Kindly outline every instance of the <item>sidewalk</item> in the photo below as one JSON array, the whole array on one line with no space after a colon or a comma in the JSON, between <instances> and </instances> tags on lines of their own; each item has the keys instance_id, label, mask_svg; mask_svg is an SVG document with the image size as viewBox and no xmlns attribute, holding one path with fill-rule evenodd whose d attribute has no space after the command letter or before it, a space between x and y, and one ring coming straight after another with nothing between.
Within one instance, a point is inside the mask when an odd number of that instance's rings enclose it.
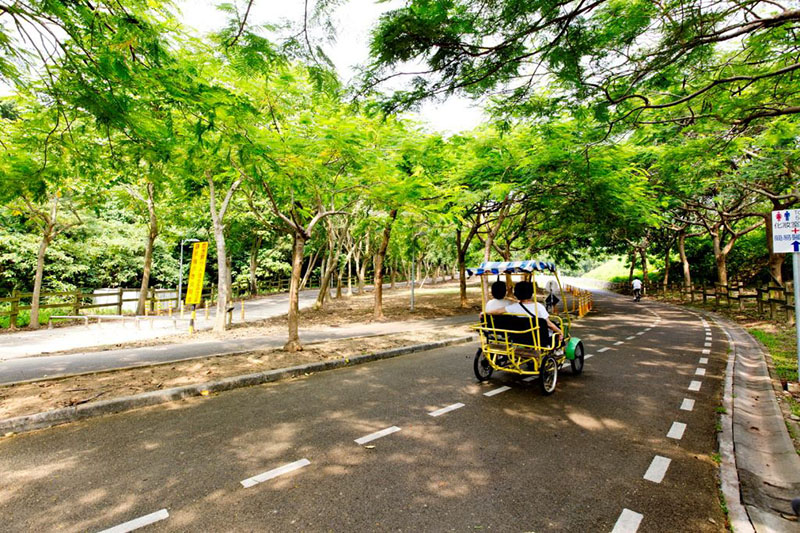
<instances>
[{"instance_id":1,"label":"sidewalk","mask_svg":"<svg viewBox=\"0 0 800 533\"><path fill-rule=\"evenodd\" d=\"M185 313L183 320L178 318L176 330L172 321L165 317L157 317L152 320L142 319L138 328L132 318L125 320L124 324L118 320L107 320L98 325L95 320L87 327L79 325L32 331L22 331L0 335L0 368L3 361L36 355L82 348L89 348L113 343L117 344L145 340L188 332L189 313ZM288 293L280 293L251 300L245 301L245 322L256 321L288 313ZM318 290L306 290L301 292L299 305L300 309L310 307L317 298ZM212 308L209 320L205 320L205 311L197 311L198 319L196 325L198 330L212 329L215 312ZM237 300L234 304L233 323L241 323L241 302Z\"/></svg>"},{"instance_id":2,"label":"sidewalk","mask_svg":"<svg viewBox=\"0 0 800 533\"><path fill-rule=\"evenodd\" d=\"M794 517L790 504L792 499L800 496L800 457L795 450L775 394L778 389L770 378L765 356L759 344L744 330L736 324L712 314L714 320L726 330L732 350L733 368L732 377L732 444L740 489L741 502L745 507L750 523L756 532L800 531L800 523L783 517Z\"/></svg>"},{"instance_id":3,"label":"sidewalk","mask_svg":"<svg viewBox=\"0 0 800 533\"><path fill-rule=\"evenodd\" d=\"M281 347L286 341L285 334L225 340L204 341L135 348L34 357L22 357L0 362L0 386L18 382L76 374L140 366L144 365ZM300 329L301 342L309 343L354 337L362 337L469 324L475 321L475 315L465 315L438 319L357 324L348 327Z\"/></svg>"}]
</instances>

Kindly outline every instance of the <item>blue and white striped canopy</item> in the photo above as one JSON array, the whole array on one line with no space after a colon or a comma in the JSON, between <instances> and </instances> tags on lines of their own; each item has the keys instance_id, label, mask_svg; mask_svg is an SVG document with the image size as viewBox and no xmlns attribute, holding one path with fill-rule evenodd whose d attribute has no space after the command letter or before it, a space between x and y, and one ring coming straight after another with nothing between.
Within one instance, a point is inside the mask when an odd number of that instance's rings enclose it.
<instances>
[{"instance_id":1,"label":"blue and white striped canopy","mask_svg":"<svg viewBox=\"0 0 800 533\"><path fill-rule=\"evenodd\" d=\"M535 270L541 272L555 272L556 268L554 263L531 260L525 261L499 262L484 262L477 268L467 269L468 275L501 274L530 273Z\"/></svg>"}]
</instances>

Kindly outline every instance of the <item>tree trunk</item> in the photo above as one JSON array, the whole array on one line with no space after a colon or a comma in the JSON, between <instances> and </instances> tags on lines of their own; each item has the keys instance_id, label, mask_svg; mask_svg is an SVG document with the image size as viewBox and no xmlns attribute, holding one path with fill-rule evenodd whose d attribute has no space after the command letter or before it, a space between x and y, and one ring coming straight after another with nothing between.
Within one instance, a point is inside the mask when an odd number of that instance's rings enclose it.
<instances>
[{"instance_id":1,"label":"tree trunk","mask_svg":"<svg viewBox=\"0 0 800 533\"><path fill-rule=\"evenodd\" d=\"M144 315L149 285L149 280L152 268L152 259L154 244L159 231L154 199L154 186L152 182L148 182L146 203L149 214L148 237L146 245L144 261L143 276L137 306L137 315Z\"/></svg>"},{"instance_id":2,"label":"tree trunk","mask_svg":"<svg viewBox=\"0 0 800 533\"><path fill-rule=\"evenodd\" d=\"M34 282L34 286L31 303L29 326L30 329L39 329L39 320L40 300L46 251L54 237L58 214L58 209L59 199L58 195L54 195L51 201L50 211L49 216L43 213L44 223L42 238L37 256L37 264Z\"/></svg>"},{"instance_id":3,"label":"tree trunk","mask_svg":"<svg viewBox=\"0 0 800 533\"><path fill-rule=\"evenodd\" d=\"M717 269L718 283L722 285L727 285L727 266L726 262L727 254L723 253L721 244L720 231L721 231L718 227L716 232L711 234L712 238L714 256Z\"/></svg>"},{"instance_id":4,"label":"tree trunk","mask_svg":"<svg viewBox=\"0 0 800 533\"><path fill-rule=\"evenodd\" d=\"M461 238L461 230L456 230L457 258L459 273L460 303L460 308L467 308L468 307L465 260L466 252L466 247L462 247Z\"/></svg>"},{"instance_id":5,"label":"tree trunk","mask_svg":"<svg viewBox=\"0 0 800 533\"><path fill-rule=\"evenodd\" d=\"M210 171L206 169L206 176L209 186L209 197L212 225L216 246L218 273L218 292L217 311L214 324L213 331L218 332L224 331L227 327L227 310L229 306L229 296L231 292L225 236L224 218L231 199L237 188L241 184L241 180L236 180L229 189L218 211L216 204L216 198L214 182Z\"/></svg>"},{"instance_id":6,"label":"tree trunk","mask_svg":"<svg viewBox=\"0 0 800 533\"><path fill-rule=\"evenodd\" d=\"M320 250L317 250L310 258L305 272L302 279L299 290L303 290L305 288L310 277L313 273L313 270L316 264L318 256L319 256Z\"/></svg>"},{"instance_id":7,"label":"tree trunk","mask_svg":"<svg viewBox=\"0 0 800 533\"><path fill-rule=\"evenodd\" d=\"M691 290L691 278L690 267L685 249L686 234L684 230L681 230L678 238L678 248L683 270L683 278L684 286L687 290Z\"/></svg>"},{"instance_id":8,"label":"tree trunk","mask_svg":"<svg viewBox=\"0 0 800 533\"><path fill-rule=\"evenodd\" d=\"M303 254L305 243L304 237L295 232L293 239L292 262L292 268L289 293L288 328L288 340L283 348L285 351L294 352L303 350L300 342L298 329L299 319L299 288L303 263Z\"/></svg>"},{"instance_id":9,"label":"tree trunk","mask_svg":"<svg viewBox=\"0 0 800 533\"><path fill-rule=\"evenodd\" d=\"M670 254L672 245L674 241L669 241L666 245L664 256L664 275L662 281L662 286L665 293L668 288L669 279L670 259Z\"/></svg>"},{"instance_id":10,"label":"tree trunk","mask_svg":"<svg viewBox=\"0 0 800 533\"><path fill-rule=\"evenodd\" d=\"M642 293L645 294L647 290L649 284L648 271L647 250L647 246L640 247L640 254L643 273L643 280Z\"/></svg>"},{"instance_id":11,"label":"tree trunk","mask_svg":"<svg viewBox=\"0 0 800 533\"><path fill-rule=\"evenodd\" d=\"M37 256L37 265L35 275L34 285L31 303L29 329L39 329L39 318L40 298L43 279L43 274L46 251L52 239L52 226L48 225L42 238Z\"/></svg>"},{"instance_id":12,"label":"tree trunk","mask_svg":"<svg viewBox=\"0 0 800 533\"><path fill-rule=\"evenodd\" d=\"M635 249L631 248L629 252L630 267L629 272L629 278L628 285L630 285L633 279L635 267L636 260L636 256Z\"/></svg>"},{"instance_id":13,"label":"tree trunk","mask_svg":"<svg viewBox=\"0 0 800 533\"><path fill-rule=\"evenodd\" d=\"M384 229L382 242L378 251L374 259L374 320L382 320L385 318L383 313L382 302L383 268L383 263L388 247L391 235L392 227L398 213L398 209L392 209L389 216L389 219Z\"/></svg>"},{"instance_id":14,"label":"tree trunk","mask_svg":"<svg viewBox=\"0 0 800 533\"><path fill-rule=\"evenodd\" d=\"M352 296L353 292L352 291L352 260L348 256L347 269L347 291L346 295L348 298Z\"/></svg>"},{"instance_id":15,"label":"tree trunk","mask_svg":"<svg viewBox=\"0 0 800 533\"><path fill-rule=\"evenodd\" d=\"M322 308L329 294L331 276L333 271L334 260L331 255L328 255L323 263L323 270L318 295L315 303L313 307L314 309L318 309ZM329 248L329 254L333 253L332 248Z\"/></svg>"},{"instance_id":16,"label":"tree trunk","mask_svg":"<svg viewBox=\"0 0 800 533\"><path fill-rule=\"evenodd\" d=\"M337 283L336 296L337 300L342 298L342 285L343 281L344 269L340 264L337 273Z\"/></svg>"},{"instance_id":17,"label":"tree trunk","mask_svg":"<svg viewBox=\"0 0 800 533\"><path fill-rule=\"evenodd\" d=\"M391 268L390 287L391 289L395 289L396 283L396 277L397 263L396 259L395 259Z\"/></svg>"},{"instance_id":18,"label":"tree trunk","mask_svg":"<svg viewBox=\"0 0 800 533\"><path fill-rule=\"evenodd\" d=\"M784 254L777 254L773 253L773 235L771 219L771 213L769 213L764 216L765 224L765 233L767 248L769 250L768 269L771 276L778 285L783 286L782 269L784 262Z\"/></svg>"},{"instance_id":19,"label":"tree trunk","mask_svg":"<svg viewBox=\"0 0 800 533\"><path fill-rule=\"evenodd\" d=\"M257 295L258 293L257 273L258 263L258 255L263 239L262 235L258 235L254 241L251 248L249 264L249 288L251 295Z\"/></svg>"}]
</instances>

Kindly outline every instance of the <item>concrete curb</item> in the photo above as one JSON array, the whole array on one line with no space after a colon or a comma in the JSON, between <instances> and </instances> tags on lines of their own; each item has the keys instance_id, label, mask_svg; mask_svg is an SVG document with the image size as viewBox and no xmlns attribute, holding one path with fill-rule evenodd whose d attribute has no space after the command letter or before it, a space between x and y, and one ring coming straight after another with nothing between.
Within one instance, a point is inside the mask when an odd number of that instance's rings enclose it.
<instances>
[{"instance_id":1,"label":"concrete curb","mask_svg":"<svg viewBox=\"0 0 800 533\"><path fill-rule=\"evenodd\" d=\"M19 433L45 428L103 415L112 414L200 395L219 392L277 381L301 375L365 363L378 360L470 342L478 339L474 334L445 340L397 348L349 358L344 358L226 378L214 381L99 401L71 407L57 409L0 420L0 434Z\"/></svg>"}]
</instances>

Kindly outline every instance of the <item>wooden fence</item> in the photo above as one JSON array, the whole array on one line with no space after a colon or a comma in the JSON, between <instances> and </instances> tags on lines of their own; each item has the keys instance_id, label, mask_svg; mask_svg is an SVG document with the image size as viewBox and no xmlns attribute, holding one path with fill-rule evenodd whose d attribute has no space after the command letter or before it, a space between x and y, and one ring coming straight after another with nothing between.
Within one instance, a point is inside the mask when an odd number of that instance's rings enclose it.
<instances>
[{"instance_id":1,"label":"wooden fence","mask_svg":"<svg viewBox=\"0 0 800 533\"><path fill-rule=\"evenodd\" d=\"M694 285L687 287L680 283L671 284L665 289L662 284L654 285L647 288L647 293L677 298L683 301L700 302L704 304L713 304L715 308L725 306L742 310L754 308L760 316L767 316L772 320L784 320L791 325L794 324L794 309L795 305L791 281L784 287L773 285L766 285L758 287L745 287L741 282L735 281L725 285L717 283L713 285ZM612 284L612 290L626 294L631 293L630 285L625 283Z\"/></svg>"}]
</instances>

